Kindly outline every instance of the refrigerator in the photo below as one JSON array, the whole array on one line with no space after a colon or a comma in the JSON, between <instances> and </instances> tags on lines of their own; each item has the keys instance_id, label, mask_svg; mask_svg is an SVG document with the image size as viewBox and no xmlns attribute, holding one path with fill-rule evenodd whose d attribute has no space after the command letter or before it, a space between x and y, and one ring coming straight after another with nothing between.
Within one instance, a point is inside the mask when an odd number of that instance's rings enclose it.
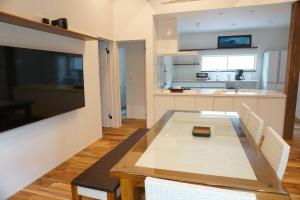
<instances>
[{"instance_id":1,"label":"refrigerator","mask_svg":"<svg viewBox=\"0 0 300 200\"><path fill-rule=\"evenodd\" d=\"M264 53L263 66L262 87L266 90L275 90L279 92L284 93L285 81L286 70L287 62L287 50L277 50L275 51L268 51Z\"/></svg>"}]
</instances>

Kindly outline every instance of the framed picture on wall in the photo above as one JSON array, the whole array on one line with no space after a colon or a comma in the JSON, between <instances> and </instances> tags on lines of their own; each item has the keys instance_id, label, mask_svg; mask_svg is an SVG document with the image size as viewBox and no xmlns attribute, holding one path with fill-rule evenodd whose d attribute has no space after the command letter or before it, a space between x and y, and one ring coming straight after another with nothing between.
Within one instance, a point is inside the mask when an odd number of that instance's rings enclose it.
<instances>
[{"instance_id":1,"label":"framed picture on wall","mask_svg":"<svg viewBox=\"0 0 300 200\"><path fill-rule=\"evenodd\" d=\"M238 35L234 36L219 36L218 39L218 48L222 49L223 48L244 48L251 47L252 45L252 35Z\"/></svg>"}]
</instances>

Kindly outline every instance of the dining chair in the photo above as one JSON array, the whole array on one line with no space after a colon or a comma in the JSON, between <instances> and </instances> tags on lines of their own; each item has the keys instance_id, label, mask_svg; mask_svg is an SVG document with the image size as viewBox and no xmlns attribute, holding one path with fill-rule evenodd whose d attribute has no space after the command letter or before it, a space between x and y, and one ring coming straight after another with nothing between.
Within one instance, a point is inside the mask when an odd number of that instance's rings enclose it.
<instances>
[{"instance_id":1,"label":"dining chair","mask_svg":"<svg viewBox=\"0 0 300 200\"><path fill-rule=\"evenodd\" d=\"M251 111L249 107L244 103L241 104L241 109L239 114L240 116L241 121L242 121L245 126L247 125L247 121L248 121L249 114Z\"/></svg>"},{"instance_id":2,"label":"dining chair","mask_svg":"<svg viewBox=\"0 0 300 200\"><path fill-rule=\"evenodd\" d=\"M247 123L246 127L248 131L257 145L260 143L263 133L264 125L264 121L258 116L253 112L250 112L247 122Z\"/></svg>"},{"instance_id":3,"label":"dining chair","mask_svg":"<svg viewBox=\"0 0 300 200\"><path fill-rule=\"evenodd\" d=\"M283 177L285 172L288 161L290 149L290 147L282 138L279 134L270 127L267 127L266 132L265 130L265 135L263 143L261 147L261 150L265 157L268 161L277 175L281 181Z\"/></svg>"},{"instance_id":4,"label":"dining chair","mask_svg":"<svg viewBox=\"0 0 300 200\"><path fill-rule=\"evenodd\" d=\"M229 190L223 189L204 186L185 183L180 182L154 178L148 176L145 181L145 190L146 200L184 200L182 199L191 200L202 200L200 199L211 200L256 200L256 196L254 193Z\"/></svg>"}]
</instances>

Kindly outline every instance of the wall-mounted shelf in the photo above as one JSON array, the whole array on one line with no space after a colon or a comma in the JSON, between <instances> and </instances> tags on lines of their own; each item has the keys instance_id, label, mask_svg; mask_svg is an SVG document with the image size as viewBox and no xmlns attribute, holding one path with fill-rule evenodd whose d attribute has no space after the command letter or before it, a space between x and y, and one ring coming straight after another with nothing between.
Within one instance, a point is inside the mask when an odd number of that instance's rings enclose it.
<instances>
[{"instance_id":1,"label":"wall-mounted shelf","mask_svg":"<svg viewBox=\"0 0 300 200\"><path fill-rule=\"evenodd\" d=\"M226 50L241 49L256 49L259 47L245 47L241 48L212 48L196 49L182 49L178 51L180 52L184 52L188 51L186 52L195 51L205 51L220 50Z\"/></svg>"},{"instance_id":2,"label":"wall-mounted shelf","mask_svg":"<svg viewBox=\"0 0 300 200\"><path fill-rule=\"evenodd\" d=\"M27 28L30 28L36 30L55 34L72 38L86 41L91 40L97 40L98 38L96 37L80 33L73 31L60 28L49 25L34 21L30 19L25 18L10 14L6 13L0 11L0 22L2 22Z\"/></svg>"},{"instance_id":3,"label":"wall-mounted shelf","mask_svg":"<svg viewBox=\"0 0 300 200\"><path fill-rule=\"evenodd\" d=\"M183 64L176 63L172 65L177 66L198 66L201 65L197 63L191 64L193 63L189 63Z\"/></svg>"}]
</instances>

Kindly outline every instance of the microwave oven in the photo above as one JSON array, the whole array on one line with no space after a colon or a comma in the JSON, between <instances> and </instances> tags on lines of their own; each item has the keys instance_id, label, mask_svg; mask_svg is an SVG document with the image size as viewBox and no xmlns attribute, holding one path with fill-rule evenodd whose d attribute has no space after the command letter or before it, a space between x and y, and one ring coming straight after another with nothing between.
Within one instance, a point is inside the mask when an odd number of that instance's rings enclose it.
<instances>
[{"instance_id":1,"label":"microwave oven","mask_svg":"<svg viewBox=\"0 0 300 200\"><path fill-rule=\"evenodd\" d=\"M196 73L196 77L197 79L206 80L208 79L208 73L200 72L201 73Z\"/></svg>"}]
</instances>

